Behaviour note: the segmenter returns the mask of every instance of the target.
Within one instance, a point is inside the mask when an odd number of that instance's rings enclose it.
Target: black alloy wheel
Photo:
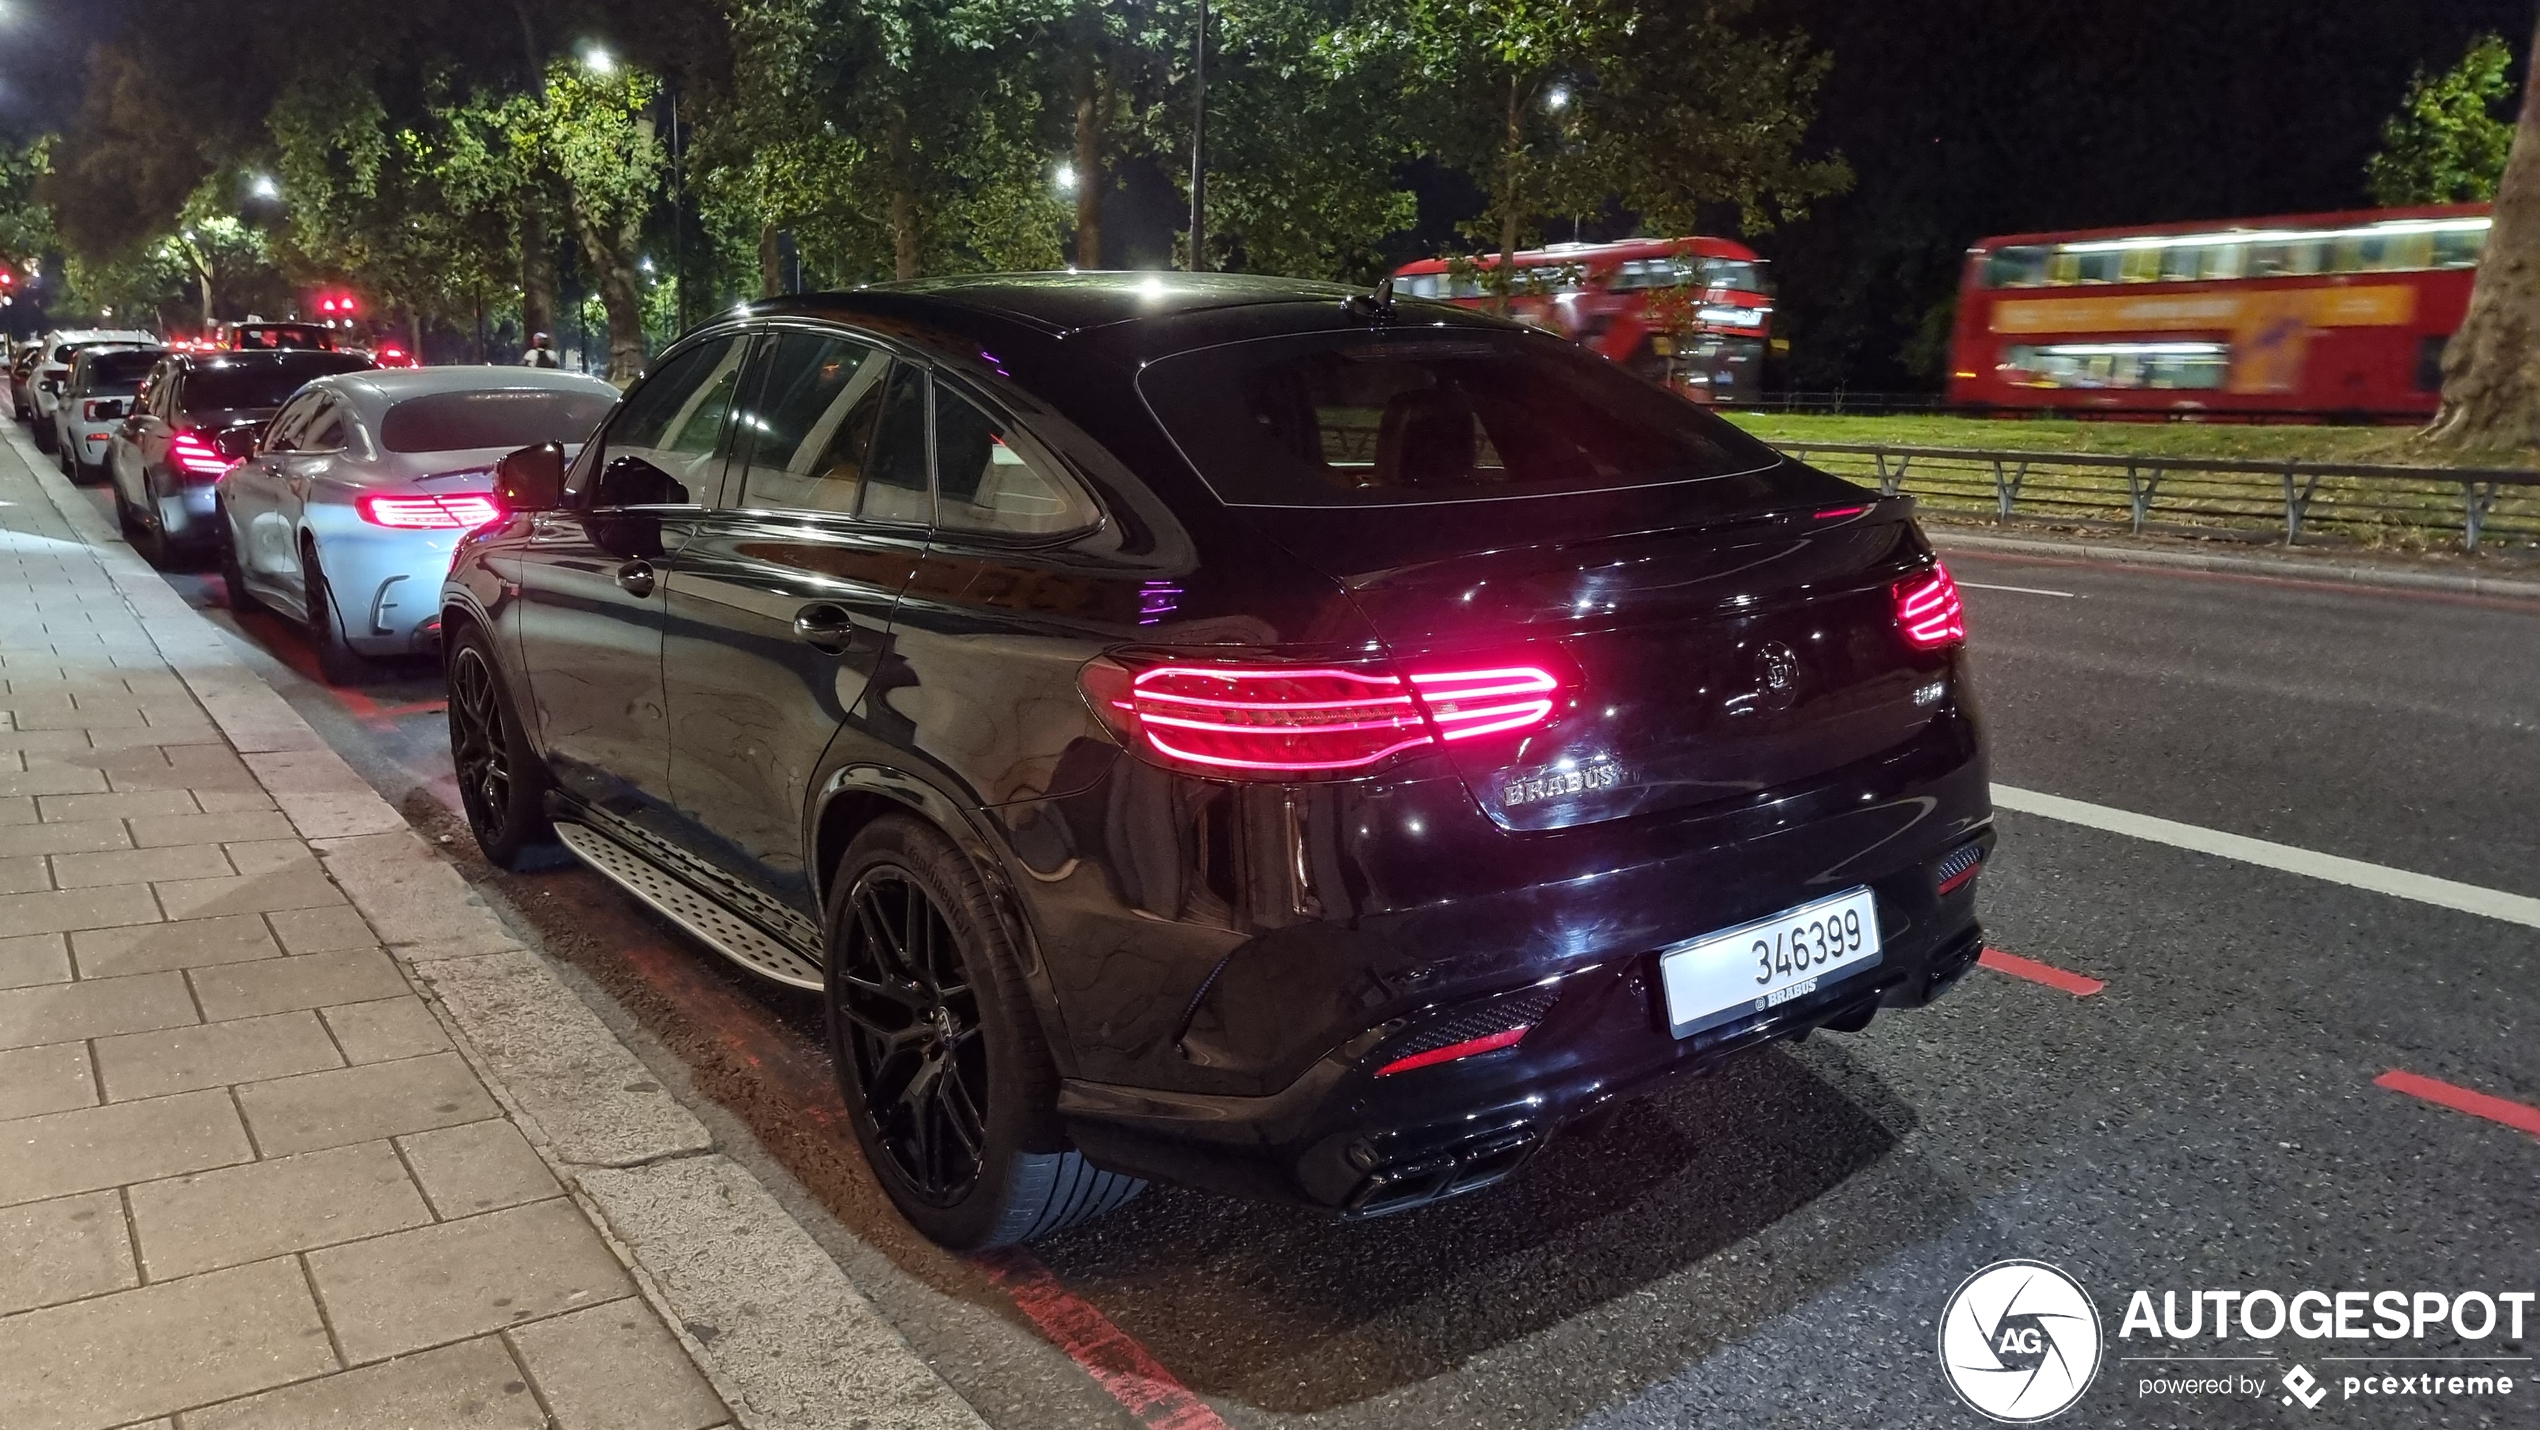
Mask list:
[[[857,1140],[883,1189],[917,1230],[942,1246],[966,1251],[1030,1241],[1108,1212],[1140,1193],[1142,1180],[1092,1166],[1069,1142],[1056,1114],[1059,1079],[1010,932],[976,865],[929,822],[904,813],[877,818],[858,833],[839,863],[827,905],[824,999],[830,1048]]]
[[[455,644],[447,666],[447,709],[451,746],[463,806],[472,834],[488,859],[502,868],[515,868],[524,852],[551,839],[553,830],[544,813],[545,766],[530,749],[481,633],[470,627]]]
[[[952,1206],[978,1183],[986,1151],[988,1068],[978,1000],[944,912],[906,870],[884,865],[866,872],[848,894],[836,1003],[852,1050],[863,1109],[878,1143],[910,1190],[933,1206]]]

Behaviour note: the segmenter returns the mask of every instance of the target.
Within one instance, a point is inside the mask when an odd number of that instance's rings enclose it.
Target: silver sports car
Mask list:
[[[551,440],[577,449],[614,405],[618,391],[601,379],[555,371],[481,365],[349,372],[308,382],[280,409],[252,455],[225,471],[215,484],[224,574],[235,604],[258,603],[305,621],[326,678],[339,684],[362,678],[369,657],[429,652],[438,638],[437,596],[459,536],[503,515],[491,491],[494,464],[514,449]]]

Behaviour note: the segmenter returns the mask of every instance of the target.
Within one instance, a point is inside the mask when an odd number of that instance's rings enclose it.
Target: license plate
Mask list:
[[[1672,1034],[1680,1038],[1808,996],[1878,964],[1882,955],[1872,891],[1865,887],[1827,897],[1733,929],[1706,935],[1661,952],[1660,969]]]

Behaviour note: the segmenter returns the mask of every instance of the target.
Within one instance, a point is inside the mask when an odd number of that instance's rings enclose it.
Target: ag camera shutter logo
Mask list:
[[[1957,1288],[1944,1308],[1939,1331],[1939,1352],[1946,1380],[1967,1406],[1998,1422],[2025,1424],[2048,1420],[2073,1406],[2089,1388],[2102,1359],[2102,1331],[2095,1308],[2079,1284],[2055,1267],[2031,1260],[2008,1260],[1981,1268]]]

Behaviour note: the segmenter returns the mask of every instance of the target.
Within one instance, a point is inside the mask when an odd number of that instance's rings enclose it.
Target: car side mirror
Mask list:
[[[495,469],[495,493],[507,512],[528,512],[554,510],[562,504],[566,460],[562,444],[552,441],[513,451],[502,458]]]
[[[214,438],[214,446],[221,455],[232,460],[244,460],[255,455],[260,430],[253,426],[240,426],[223,430]]]
[[[607,461],[595,480],[591,504],[594,509],[655,506],[680,506],[690,503],[688,488],[650,462],[630,455],[617,457]]]

